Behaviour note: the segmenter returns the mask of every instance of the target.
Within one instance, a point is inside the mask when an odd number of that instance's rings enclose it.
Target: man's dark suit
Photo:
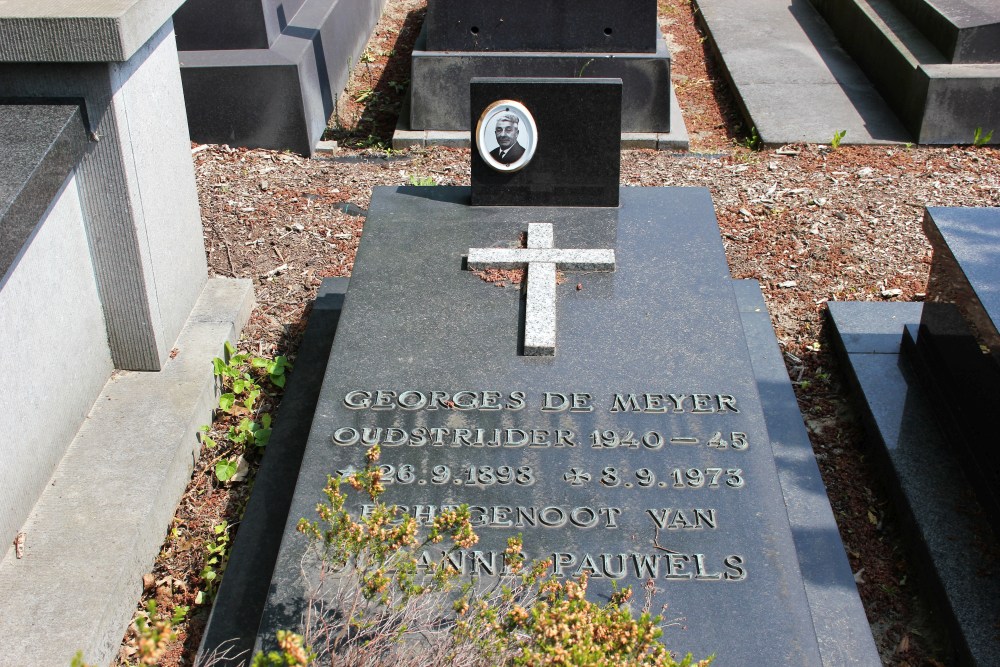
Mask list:
[[[525,151],[524,147],[518,143],[515,143],[509,150],[503,158],[500,157],[501,148],[499,146],[490,152],[490,156],[502,164],[510,164],[515,162],[522,157]]]

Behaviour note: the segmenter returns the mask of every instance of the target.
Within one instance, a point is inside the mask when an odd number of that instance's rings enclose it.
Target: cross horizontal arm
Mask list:
[[[534,248],[505,249],[501,248],[475,248],[469,250],[468,267],[473,270],[481,270],[491,268],[518,268],[528,264],[539,262],[555,264],[557,269],[583,271],[614,271],[615,267],[614,249],[568,249]]]

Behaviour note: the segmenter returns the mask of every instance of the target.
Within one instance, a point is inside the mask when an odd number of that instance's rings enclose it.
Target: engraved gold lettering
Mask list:
[[[570,553],[558,552],[553,554],[552,558],[553,566],[553,574],[558,577],[565,576],[565,571],[573,566],[577,561],[576,556]]]
[[[719,394],[721,395],[717,395],[717,399],[719,407],[719,412],[731,411],[735,413],[740,413],[740,410],[736,406],[736,398],[731,395]]]
[[[563,394],[555,392],[544,392],[541,409],[542,412],[561,412],[567,409],[569,402],[568,398]]]
[[[428,399],[424,394],[418,391],[411,390],[400,393],[398,397],[397,402],[401,408],[408,410],[419,410],[426,407]]]
[[[745,563],[743,557],[738,555],[729,555],[724,560],[724,565],[728,571],[724,575],[725,580],[730,581],[742,581],[746,579],[747,575],[746,570],[742,567]]]
[[[351,391],[344,397],[344,405],[350,409],[362,409],[367,408],[370,404],[370,393],[365,391]]]

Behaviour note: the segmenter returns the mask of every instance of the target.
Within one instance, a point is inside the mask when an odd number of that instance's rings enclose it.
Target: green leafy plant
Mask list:
[[[755,126],[751,128],[750,133],[742,142],[745,148],[755,151],[759,149],[762,145],[761,138]]]
[[[204,564],[200,574],[204,586],[196,595],[195,604],[207,604],[213,600],[228,562],[230,545],[229,526],[226,520],[212,527],[216,538],[206,543],[205,547]]]
[[[831,140],[830,144],[833,149],[837,149],[848,132],[845,130],[838,130],[840,131],[835,131]]]
[[[983,146],[987,144],[992,140],[993,134],[993,129],[986,133],[984,135],[982,127],[977,127],[974,134],[973,143],[976,146]]]
[[[292,366],[286,357],[280,355],[272,359],[238,352],[228,341],[225,345],[223,358],[213,358],[213,370],[221,386],[217,417],[219,424],[216,430],[224,433],[226,442],[225,453],[215,464],[214,468],[217,479],[222,482],[227,482],[235,478],[239,470],[240,457],[246,458],[253,450],[265,447],[268,443],[271,435],[271,417],[269,413],[261,411],[261,400],[266,392],[260,383],[266,380],[273,388],[284,389],[287,377],[286,373]],[[212,426],[201,426],[201,440],[210,450],[218,447],[221,443],[211,436]]]
[[[438,184],[432,176],[418,176],[412,173],[409,177],[409,184],[415,186],[434,186]]]
[[[498,576],[470,578],[458,587],[460,576],[448,555],[471,548],[478,542],[467,505],[438,514],[423,537],[416,519],[381,501],[383,490],[379,446],[368,449],[364,469],[328,478],[323,501],[316,506],[319,521],[299,520],[298,530],[310,540],[302,568],[309,588],[307,621],[291,650],[279,635],[279,651],[254,655],[252,666],[305,665],[311,647],[323,647],[321,655],[333,665],[450,665],[484,667],[495,665],[525,666],[578,665],[684,667],[708,665],[712,658],[695,662],[690,654],[678,663],[660,641],[662,617],[649,613],[654,587],[648,587],[644,609],[636,616],[629,606],[631,589],[618,590],[604,605],[586,600],[587,578],[563,581],[550,574],[551,561],[525,562],[520,536],[509,538]],[[364,495],[366,509],[357,520],[346,510],[351,491]]]

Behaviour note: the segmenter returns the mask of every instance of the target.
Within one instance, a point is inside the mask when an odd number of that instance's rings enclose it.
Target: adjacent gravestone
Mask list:
[[[591,0],[584,2],[469,2],[465,0],[431,0],[425,25],[413,51],[409,106],[404,111],[393,144],[397,146],[431,143],[470,145],[469,133],[476,128],[469,123],[469,83],[475,77],[505,77],[618,78],[623,82],[620,140],[628,145],[656,148],[687,147],[687,137],[676,104],[672,105],[669,50],[656,22],[656,3],[651,0],[630,0],[612,5]]]
[[[887,3],[868,0],[811,0],[845,49],[855,60],[890,107],[919,143],[953,144],[977,141],[1000,143],[1000,133],[995,133],[991,142],[984,137],[992,129],[1000,126],[1000,5],[994,0],[893,0]]]
[[[957,664],[994,665],[1000,646],[994,624],[1000,610],[1000,586],[994,573],[1000,565],[997,481],[990,409],[1000,401],[1000,368],[997,364],[998,279],[996,268],[1000,255],[1000,209],[927,208],[923,226],[935,250],[926,303],[829,303],[829,315],[839,352],[858,390],[870,435],[885,469],[912,546],[914,570],[929,604],[939,612],[951,637]]]
[[[351,2],[331,2],[327,0],[187,0],[174,15],[188,121],[193,141],[294,151],[311,156],[335,109],[336,95],[346,84],[351,65],[358,58],[384,6],[384,0],[355,0]]]
[[[622,85],[620,80],[598,79],[473,79],[471,86],[471,123],[474,129],[471,171],[473,205],[590,206],[618,206],[620,167],[620,128]]]
[[[427,49],[433,51],[542,51],[552,51],[612,53],[655,53],[657,42],[657,8],[655,0],[618,0],[610,12],[607,0],[553,0],[542,4],[534,0],[507,0],[501,4],[494,0],[467,0],[463,2],[447,1],[433,1],[429,3],[425,22],[427,26]]]
[[[992,422],[982,418],[982,405],[1000,405],[1000,335],[996,326],[1000,319],[1000,275],[997,271],[997,229],[1000,222],[1000,208],[928,208],[924,220],[924,228],[933,249],[933,262],[919,328],[908,328],[903,344],[922,376],[923,384],[934,393],[936,406],[947,433],[953,435],[953,451],[958,454],[996,533],[1000,535],[1000,470],[987,462],[995,459]]]

